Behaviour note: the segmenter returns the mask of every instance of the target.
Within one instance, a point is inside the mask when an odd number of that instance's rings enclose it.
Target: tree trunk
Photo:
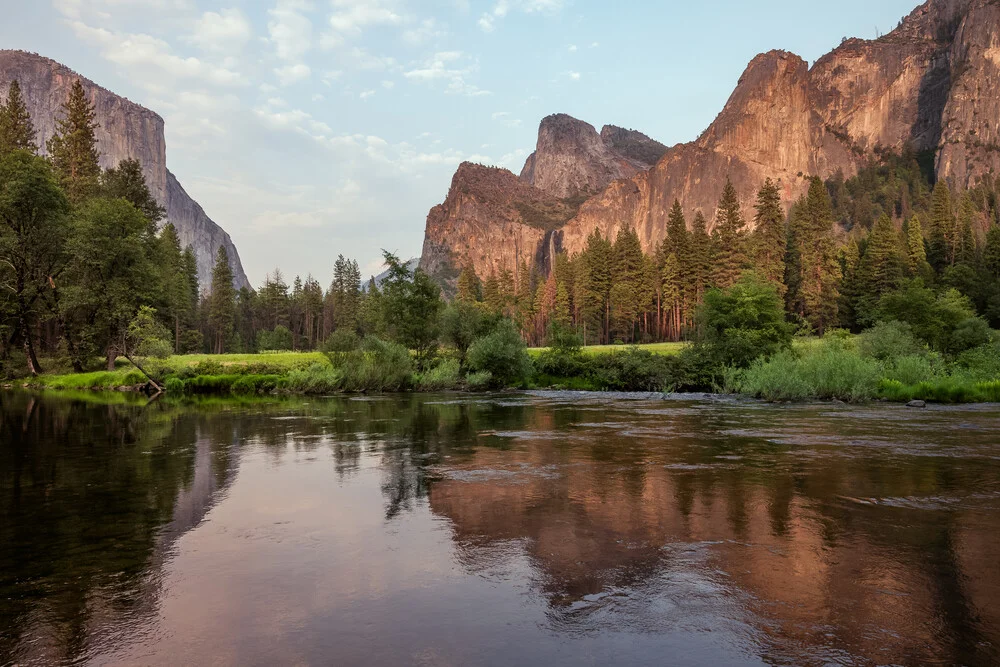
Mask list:
[[[30,329],[27,323],[23,310],[19,314],[18,323],[23,339],[23,345],[30,373],[34,377],[39,375],[42,371],[36,356]]]
[[[107,370],[110,372],[115,370],[115,365],[117,358],[117,351],[113,346],[109,346],[107,353]]]

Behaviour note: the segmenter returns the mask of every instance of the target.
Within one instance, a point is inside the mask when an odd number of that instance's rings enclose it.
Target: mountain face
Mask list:
[[[494,193],[494,201],[505,201],[503,220],[492,221],[477,209],[475,221],[465,217],[470,208],[453,205],[454,181],[448,200],[429,215],[425,244],[433,252],[423,265],[443,276],[471,263],[483,277],[494,267],[514,270],[508,238],[520,237],[516,261],[534,258],[545,266],[554,251],[580,252],[594,229],[613,238],[624,225],[636,229],[647,253],[664,238],[668,213],[674,200],[680,201],[690,221],[701,210],[712,225],[716,207],[727,177],[734,183],[748,218],[752,218],[754,195],[767,177],[779,182],[786,206],[806,191],[810,176],[830,177],[840,170],[848,177],[880,149],[934,151],[937,176],[964,188],[1000,165],[1000,4],[993,0],[929,0],[912,12],[895,31],[876,40],[849,39],[811,66],[795,54],[774,50],[752,59],[720,115],[698,139],[666,149],[641,134],[607,127],[598,136],[591,126],[561,114],[544,119],[539,131],[538,148],[522,170],[520,187]],[[561,200],[575,211],[565,224],[550,223],[544,233],[509,212],[519,210],[520,197],[538,198],[539,192]],[[495,175],[496,183],[512,181],[504,175]],[[536,239],[536,247],[522,245]]]
[[[211,286],[211,272],[219,246],[225,246],[229,257],[236,287],[250,286],[240,262],[238,253],[229,235],[206,215],[202,207],[186,193],[174,175],[167,169],[163,119],[154,112],[110,92],[50,59],[20,51],[0,50],[0,96],[4,96],[13,78],[18,80],[36,131],[36,142],[44,153],[46,142],[54,135],[62,107],[74,82],[79,79],[95,108],[98,127],[95,131],[102,167],[109,168],[126,159],[136,159],[142,165],[147,184],[152,194],[168,213],[165,222],[174,223],[183,246],[192,245],[197,259],[200,284],[205,288]]]

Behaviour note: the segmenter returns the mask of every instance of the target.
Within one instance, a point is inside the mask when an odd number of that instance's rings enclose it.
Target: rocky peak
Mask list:
[[[574,198],[596,194],[616,179],[627,178],[650,166],[649,158],[657,152],[657,144],[643,134],[609,126],[606,133],[599,134],[592,125],[565,114],[547,116],[540,124],[536,150],[527,160],[520,177],[523,181],[559,198]]]
[[[163,119],[156,113],[107,90],[56,61],[31,53],[13,50],[0,50],[0,99],[4,99],[11,81],[17,78],[36,131],[37,142],[43,154],[47,141],[56,133],[56,124],[74,81],[80,81],[90,102],[94,105],[98,127],[95,131],[101,166],[105,168],[116,167],[123,159],[139,160],[151,194],[168,211],[165,222],[172,222],[177,229],[182,245],[192,245],[198,262],[199,279],[203,287],[210,287],[212,269],[219,246],[226,246],[237,287],[249,286],[235,246],[227,233],[207,216],[200,205],[188,196],[175,177],[167,169]]]
[[[632,161],[645,166],[650,167],[656,164],[668,150],[666,146],[642,133],[634,130],[621,128],[611,125],[605,125],[601,131],[601,138],[608,147],[618,154]]]

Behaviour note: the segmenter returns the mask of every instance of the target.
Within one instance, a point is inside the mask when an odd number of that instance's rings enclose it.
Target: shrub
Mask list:
[[[326,353],[344,353],[351,352],[358,349],[361,343],[360,339],[353,329],[341,329],[334,330],[321,346],[321,350]]]
[[[457,388],[461,382],[461,375],[460,364],[457,359],[449,359],[441,362],[434,368],[430,370],[421,377],[419,383],[421,389],[429,391],[452,389]]]
[[[616,352],[595,357],[591,362],[590,377],[601,389],[616,391],[667,391],[672,389],[675,384],[675,361],[670,357],[654,354],[648,351],[633,347],[623,352]]]
[[[270,351],[287,351],[293,349],[293,336],[290,330],[280,324],[272,331],[263,331],[258,334],[257,339],[257,346],[259,350]]]
[[[307,394],[329,394],[338,392],[342,387],[344,380],[344,372],[323,364],[315,363],[304,369],[294,369],[288,372],[282,387],[291,392]]]
[[[716,361],[720,368],[728,365],[744,367],[760,356],[769,356],[791,345],[791,327],[786,323],[783,303],[774,286],[762,280],[752,273],[747,273],[731,288],[724,290],[713,289],[706,294],[704,303],[698,314],[699,345],[705,348],[705,352]]]
[[[168,341],[161,338],[151,338],[143,341],[138,347],[137,352],[140,357],[148,357],[156,359],[165,359],[169,357],[173,354],[173,345]]]
[[[962,353],[957,360],[957,366],[962,369],[968,376],[984,381],[1000,380],[1000,341],[980,346]]]
[[[826,341],[798,357],[789,351],[782,352],[768,360],[760,359],[755,362],[737,379],[736,384],[742,393],[770,400],[799,400],[807,398],[840,399],[855,402],[870,400],[878,394],[882,372],[882,365],[874,359],[863,357],[849,345],[839,340]]]
[[[179,349],[181,354],[188,354],[200,352],[204,349],[204,338],[201,332],[193,329],[189,329],[181,332],[179,342]]]
[[[901,290],[888,294],[882,298],[879,304],[880,319],[887,321],[896,320],[911,325],[913,334],[937,351],[950,352],[954,332],[971,318],[975,318],[975,312],[969,299],[952,288],[937,295],[917,282]]]
[[[894,320],[886,322],[880,322],[860,335],[859,340],[859,346],[861,353],[865,356],[882,361],[889,361],[901,356],[911,356],[926,353],[926,346],[915,337],[912,326],[906,323]]]
[[[462,302],[456,302],[443,309],[440,318],[440,333],[442,341],[446,344],[451,346],[457,351],[460,362],[464,363],[469,348],[476,339],[488,335],[496,325],[497,321],[495,317],[486,313],[482,304]]]
[[[171,377],[166,379],[164,386],[165,392],[173,394],[183,394],[185,389],[185,381],[177,377]]]
[[[958,354],[988,344],[991,339],[991,331],[986,321],[978,317],[970,317],[963,321],[952,331],[947,350],[950,354]]]
[[[492,333],[475,341],[470,347],[467,357],[469,368],[475,372],[487,371],[491,374],[493,387],[504,387],[522,384],[531,373],[531,361],[521,336],[514,324],[508,320],[503,320]]]
[[[367,336],[357,350],[346,354],[334,353],[329,355],[334,367],[340,370],[344,376],[343,385],[345,390],[361,392],[368,391],[400,391],[407,388],[412,382],[413,370],[413,361],[408,350],[397,343],[387,342],[372,336]]]
[[[257,395],[271,393],[283,382],[281,376],[273,375],[241,375],[232,384],[229,391],[234,395]]]
[[[887,379],[898,381],[904,385],[911,385],[938,377],[938,371],[930,358],[926,356],[915,355],[899,356],[887,364],[885,375]]]
[[[470,390],[475,391],[482,391],[488,389],[493,383],[492,374],[488,371],[470,373],[466,378],[466,382]]]
[[[575,355],[581,353],[583,343],[581,337],[577,331],[571,327],[563,325],[557,322],[552,322],[548,330],[547,343],[550,351],[567,355]]]

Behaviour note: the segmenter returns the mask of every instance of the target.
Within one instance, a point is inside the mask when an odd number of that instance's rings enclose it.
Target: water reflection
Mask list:
[[[1000,411],[981,407],[915,412],[893,407],[771,406],[710,401],[629,400],[585,395],[394,397],[237,404],[97,404],[86,398],[0,394],[0,663],[108,662],[181,663],[505,664],[662,663],[666,654],[686,664],[991,664],[1000,660]]]

